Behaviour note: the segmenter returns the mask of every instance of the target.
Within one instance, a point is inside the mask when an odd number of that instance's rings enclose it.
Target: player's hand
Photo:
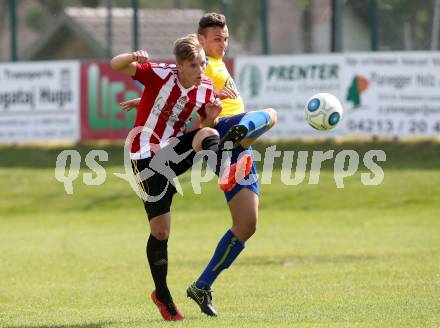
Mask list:
[[[123,111],[127,112],[134,108],[135,108],[139,105],[140,101],[140,98],[135,98],[137,99],[128,100],[124,102],[120,103],[120,106]]]
[[[136,63],[142,64],[147,63],[149,60],[149,56],[147,51],[145,50],[139,50],[137,51],[132,53],[133,58],[133,62],[138,62]]]
[[[225,99],[236,99],[238,96],[237,92],[234,90],[228,87],[223,87],[223,88],[219,90],[216,94],[217,97],[222,100]]]
[[[220,113],[222,109],[222,107],[221,102],[219,98],[216,98],[214,101],[206,104],[206,118],[209,120],[214,120]]]

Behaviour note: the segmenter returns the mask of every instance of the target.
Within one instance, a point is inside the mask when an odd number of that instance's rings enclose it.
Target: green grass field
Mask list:
[[[181,323],[164,323],[148,296],[153,287],[144,252],[148,227],[142,205],[126,182],[114,176],[115,172],[122,173],[122,148],[118,146],[77,146],[83,157],[92,148],[105,149],[109,154],[109,162],[103,164],[107,171],[106,182],[99,186],[87,186],[78,178],[74,183],[74,195],[67,195],[62,184],[54,179],[55,158],[61,149],[47,149],[2,147],[0,153],[0,327],[53,327],[74,328],[183,326],[192,327],[440,327],[440,145],[432,143],[403,144],[387,143],[335,144],[327,142],[320,144],[293,143],[280,145],[278,149],[293,150],[355,149],[361,154],[370,149],[385,149],[388,161],[381,164],[386,175],[382,185],[367,187],[361,184],[360,171],[345,181],[345,189],[337,189],[333,179],[332,161],[323,166],[319,185],[308,185],[306,181],[296,186],[286,186],[280,182],[279,160],[271,184],[262,186],[260,220],[257,233],[248,243],[245,250],[234,265],[222,274],[214,286],[214,303],[221,316],[207,319],[185,295],[186,287],[196,279],[209,259],[219,238],[230,225],[229,213],[221,193],[214,182],[204,185],[202,195],[193,195],[188,175],[184,176],[184,197],[177,195],[174,200],[171,238],[169,244],[169,284],[175,300],[187,319]],[[80,173],[90,172],[86,167]]]

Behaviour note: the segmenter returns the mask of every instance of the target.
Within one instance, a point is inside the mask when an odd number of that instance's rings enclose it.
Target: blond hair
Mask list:
[[[190,34],[186,36],[178,39],[174,43],[174,50],[173,52],[176,58],[177,63],[181,63],[186,60],[191,60],[195,59],[198,54],[203,51],[203,48],[199,42],[196,34]]]

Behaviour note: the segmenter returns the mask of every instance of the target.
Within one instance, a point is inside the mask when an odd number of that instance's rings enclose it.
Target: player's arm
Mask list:
[[[136,63],[143,64],[149,61],[149,57],[147,51],[143,50],[140,50],[135,52],[122,54],[115,56],[111,61],[111,65],[112,69],[132,76],[136,75]]]
[[[133,109],[133,108],[137,108],[140,102],[141,98],[137,98],[129,100],[123,102],[119,104],[122,110],[126,112],[127,112]]]
[[[221,103],[219,98],[215,98],[215,99],[205,105],[205,111],[206,115],[203,117],[201,117],[201,126],[204,127],[214,127],[218,122],[218,116],[220,113],[222,109]]]

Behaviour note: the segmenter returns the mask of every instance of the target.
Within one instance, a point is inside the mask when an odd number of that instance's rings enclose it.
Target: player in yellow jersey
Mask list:
[[[231,163],[236,162],[238,158],[246,154],[253,154],[250,146],[256,139],[272,127],[276,122],[276,112],[270,108],[259,111],[245,112],[244,104],[237,88],[224,63],[223,58],[228,45],[229,35],[225,17],[216,13],[210,13],[203,16],[199,21],[198,36],[207,56],[207,65],[204,75],[212,79],[214,83],[214,89],[222,104],[222,110],[214,127],[219,133],[221,139],[228,135],[227,139],[231,141],[230,134],[237,133],[237,139],[241,140],[232,151]],[[244,248],[244,244],[256,231],[258,215],[259,191],[254,162],[247,183],[234,183],[231,189],[225,192],[232,218],[232,227],[221,238],[211,260],[199,278],[187,290],[187,295],[193,299],[200,307],[202,312],[210,316],[216,316],[217,312],[212,305],[211,286],[221,272],[230,266]],[[245,137],[240,136],[242,132],[246,133]]]

